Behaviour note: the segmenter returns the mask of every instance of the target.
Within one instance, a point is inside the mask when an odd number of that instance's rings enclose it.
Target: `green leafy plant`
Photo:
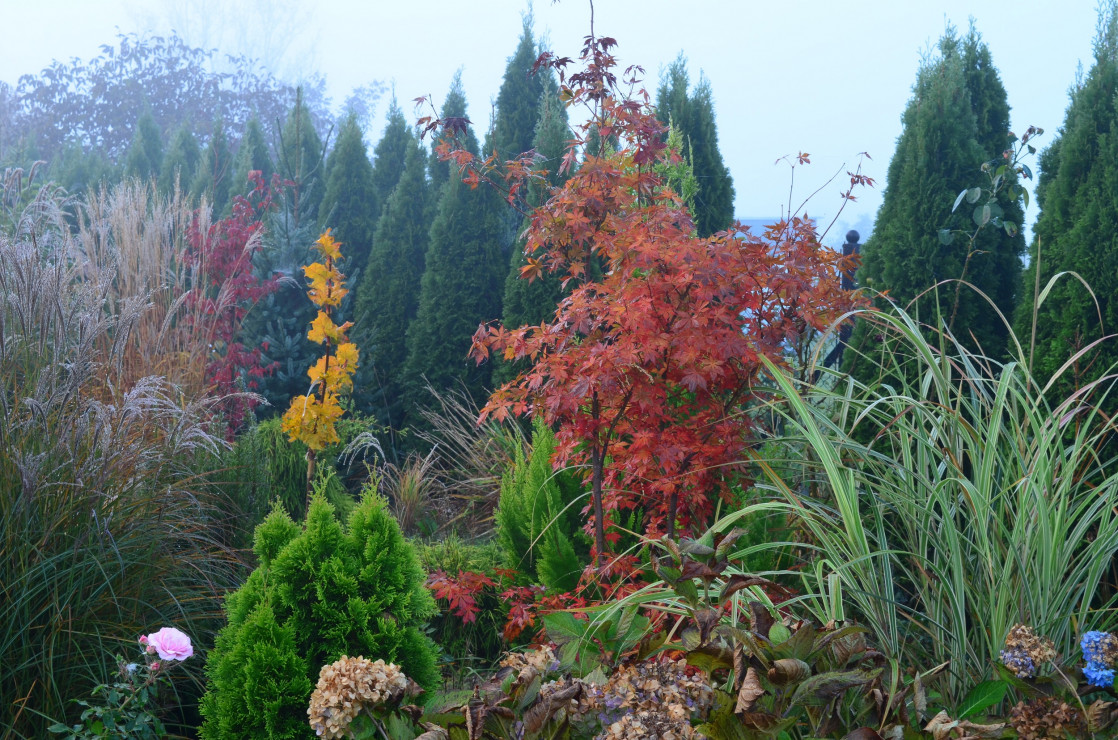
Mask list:
[[[305,525],[298,525],[277,507],[256,530],[254,551],[260,563],[242,588],[229,596],[226,607],[228,625],[221,631],[205,668],[211,682],[202,703],[202,738],[308,738],[314,736],[306,722],[306,706],[311,693],[315,668],[350,654],[395,661],[424,688],[432,688],[439,680],[436,664],[437,648],[422,631],[423,622],[436,612],[434,602],[423,586],[424,576],[413,550],[371,484],[343,527],[320,488],[311,501]]]

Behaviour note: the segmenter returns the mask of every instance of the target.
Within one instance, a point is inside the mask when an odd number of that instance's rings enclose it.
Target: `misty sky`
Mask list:
[[[866,231],[880,203],[888,164],[920,61],[951,23],[964,33],[971,16],[988,43],[1009,95],[1015,131],[1035,124],[1049,131],[1038,143],[1045,146],[1062,121],[1078,65],[1090,68],[1097,13],[1094,0],[978,0],[929,3],[910,0],[691,0],[596,0],[595,32],[617,38],[620,63],[644,66],[650,91],[655,89],[661,70],[683,51],[694,81],[701,71],[712,83],[721,148],[734,180],[738,217],[777,217],[787,209],[791,180],[788,166],[773,161],[799,151],[810,152],[812,165],[795,173],[793,208],[822,185],[805,210],[826,225],[840,205],[838,194],[860,151],[870,152],[863,171],[879,183],[848,207],[826,241],[837,244],[848,227]],[[0,0],[0,28],[6,29],[0,51],[0,79],[14,84],[20,75],[39,71],[53,59],[96,56],[100,44],[114,43],[117,32],[177,29],[189,43],[257,56],[287,80],[324,74],[333,100],[340,105],[352,88],[378,81],[393,84],[406,114],[412,115],[410,99],[429,94],[441,102],[454,72],[461,67],[471,118],[483,136],[507,59],[515,48],[527,2],[520,0],[341,1],[257,0]],[[535,1],[533,9],[536,31],[557,54],[575,57],[590,26],[587,0]],[[387,100],[382,100],[367,138],[371,146],[379,136]],[[840,178],[823,186],[837,170]]]

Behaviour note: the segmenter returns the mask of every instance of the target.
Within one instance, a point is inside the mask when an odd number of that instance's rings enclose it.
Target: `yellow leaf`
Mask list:
[[[345,331],[352,326],[352,322],[347,322],[340,326],[336,325],[328,314],[323,311],[319,311],[316,317],[311,323],[311,328],[307,335],[309,340],[321,344],[328,340],[335,345],[345,342]]]
[[[329,259],[338,260],[342,258],[340,250],[341,244],[334,239],[331,234],[331,229],[328,228],[319,238],[315,243],[316,246],[323,256]]]

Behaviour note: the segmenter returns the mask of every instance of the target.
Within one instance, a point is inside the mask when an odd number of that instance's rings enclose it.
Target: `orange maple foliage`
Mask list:
[[[586,142],[617,141],[616,148],[588,152],[578,170],[533,213],[527,233],[525,277],[557,272],[572,289],[549,322],[526,327],[480,326],[470,354],[480,363],[496,352],[506,360],[529,359],[532,367],[494,392],[482,412],[482,419],[533,413],[558,427],[555,466],[576,465],[587,471],[591,490],[590,521],[600,565],[614,536],[605,527],[611,511],[644,509],[648,533],[674,535],[676,528],[701,526],[712,513],[714,497],[746,473],[746,447],[757,439],[757,422],[747,410],[765,392],[761,356],[782,364],[787,347],[809,331],[825,329],[858,304],[857,296],[840,288],[840,273],[851,266],[842,255],[821,245],[807,214],[773,224],[762,239],[737,226],[707,238],[697,238],[690,214],[656,174],[653,165],[671,155],[663,150],[664,126],[656,120],[643,89],[630,98],[621,88],[635,89],[637,68],[630,68],[621,82],[613,71],[612,39],[589,36],[581,54],[584,69],[567,77],[564,70],[571,60],[542,55],[538,63],[559,70],[562,100],[587,107],[589,118],[561,165],[570,171]],[[461,150],[443,150],[443,156],[493,181],[504,176],[508,189],[538,176],[530,156],[502,164],[474,159]],[[604,266],[603,278],[592,282],[587,278],[592,260]]]

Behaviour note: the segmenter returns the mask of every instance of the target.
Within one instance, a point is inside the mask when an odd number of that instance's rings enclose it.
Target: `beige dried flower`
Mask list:
[[[318,736],[330,739],[347,737],[349,725],[363,709],[371,709],[383,703],[398,700],[408,689],[408,679],[395,664],[386,664],[383,660],[369,661],[360,656],[355,658],[344,656],[337,661],[322,667],[316,689],[312,694],[308,714],[310,724]]]
[[[1082,737],[1086,735],[1087,726],[1082,711],[1052,697],[1042,697],[1026,702],[1020,702],[1010,710],[1010,724],[1017,732],[1020,740],[1054,740],[1072,737]]]
[[[1005,643],[1007,650],[1019,649],[1026,653],[1038,666],[1056,659],[1057,655],[1054,644],[1050,639],[1036,634],[1031,627],[1023,624],[1015,624],[1008,633]]]
[[[658,712],[643,710],[632,714],[627,714],[611,724],[595,737],[595,740],[703,740],[704,736],[699,733],[685,720],[677,720]]]

